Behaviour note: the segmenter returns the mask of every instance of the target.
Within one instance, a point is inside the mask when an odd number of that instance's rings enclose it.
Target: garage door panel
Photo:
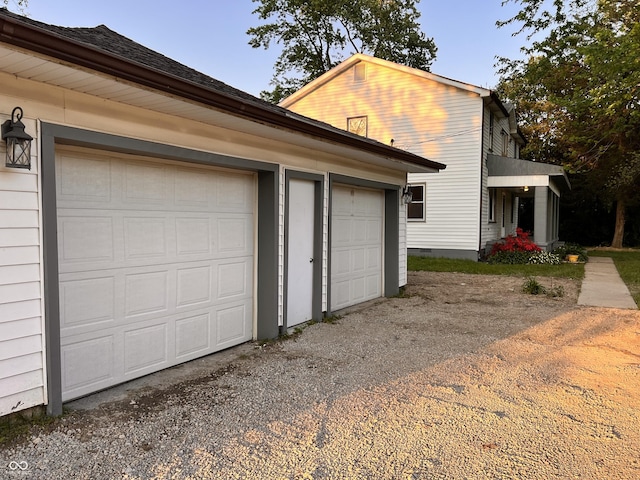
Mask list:
[[[381,247],[368,247],[365,252],[366,259],[365,263],[366,267],[365,268],[370,271],[374,270],[377,271],[381,271],[382,267],[381,263],[382,253]]]
[[[133,273],[126,275],[125,280],[125,317],[132,317],[144,314],[161,314],[167,312],[169,300],[169,272],[165,270],[155,272]]]
[[[154,371],[169,365],[168,350],[168,321],[151,325],[138,325],[134,328],[129,328],[124,331],[124,374],[129,375],[140,372],[142,370],[151,368]]]
[[[113,239],[114,235],[114,228],[112,219],[108,217],[97,217],[90,219],[83,217],[63,217],[59,221],[59,262],[62,267],[67,263],[89,262],[109,262],[114,260],[115,256]]]
[[[141,257],[154,258],[152,259],[165,258],[168,256],[167,236],[169,230],[167,224],[167,220],[162,218],[144,217],[128,217],[123,219],[124,229],[125,260],[128,260]]]
[[[332,193],[331,268],[331,305],[334,310],[382,296],[382,256],[383,202],[382,192],[354,187],[334,186]]]
[[[246,337],[250,332],[251,325],[250,314],[251,307],[250,302],[245,301],[239,304],[226,306],[217,310],[216,315],[216,343],[221,349],[235,344],[240,340]]]
[[[80,279],[60,283],[60,298],[61,328],[64,330],[70,327],[89,326],[94,329],[97,324],[103,324],[107,322],[112,322],[115,316],[115,302],[116,286],[115,278],[111,276],[105,277]]]
[[[183,318],[177,319],[175,323],[175,344],[176,358],[182,360],[196,358],[206,352],[211,348],[211,314],[209,312]]]
[[[112,334],[108,334],[96,338],[78,339],[74,343],[61,345],[62,390],[81,394],[99,389],[100,385],[104,385],[113,381],[115,371],[117,367],[115,363],[114,346],[115,342]],[[93,365],[91,369],[86,368],[87,363]]]
[[[171,188],[167,178],[167,166],[144,163],[127,163],[124,172],[124,199],[127,204],[132,205],[154,205],[164,208],[168,202],[172,200],[173,189]]]
[[[246,182],[246,178],[222,174],[217,180],[218,185],[215,190],[216,194],[216,210],[223,212],[240,212],[251,213],[253,210],[253,204],[252,202],[254,185],[250,182]]]
[[[211,302],[212,298],[213,265],[195,266],[177,269],[177,285],[176,304],[177,308],[191,306]]]
[[[111,199],[111,162],[61,155],[56,159],[56,180],[58,191],[58,202],[71,201],[75,203],[86,202],[92,205],[99,203],[109,203]]]
[[[67,400],[250,340],[252,336],[253,304],[254,176],[225,172],[205,167],[184,167],[166,162],[124,161],[100,155],[77,158],[70,154],[63,157],[58,171],[58,222],[61,347],[63,354],[63,400]],[[80,182],[96,179],[102,175],[106,177],[96,201]]]
[[[176,238],[176,253],[178,256],[191,255],[210,255],[212,250],[211,239],[212,223],[213,219],[210,217],[201,217],[197,218],[175,218]]]

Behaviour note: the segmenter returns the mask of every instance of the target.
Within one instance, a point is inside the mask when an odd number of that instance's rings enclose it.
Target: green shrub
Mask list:
[[[490,264],[527,264],[531,255],[531,252],[521,251],[500,251],[496,253],[491,255],[486,261]]]
[[[534,295],[546,294],[546,288],[541,284],[533,277],[528,277],[522,285],[522,289],[523,293]]]
[[[564,287],[561,285],[556,285],[547,290],[546,295],[553,298],[562,297],[564,297],[565,291],[564,292]]]
[[[571,243],[567,243],[562,246],[556,248],[552,252],[560,257],[560,259],[565,259],[567,255],[578,255],[578,261],[583,262],[588,261],[588,257],[587,250],[579,244]]]

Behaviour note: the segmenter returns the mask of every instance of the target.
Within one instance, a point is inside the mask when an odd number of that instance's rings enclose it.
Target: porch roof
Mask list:
[[[487,163],[489,178],[489,187],[512,187],[535,186],[549,186],[552,181],[560,188],[565,189],[570,189],[571,185],[563,167],[549,164],[488,154]]]

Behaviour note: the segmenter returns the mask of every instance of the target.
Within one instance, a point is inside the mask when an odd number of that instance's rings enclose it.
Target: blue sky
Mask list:
[[[26,13],[33,19],[56,25],[91,27],[102,24],[135,41],[230,85],[255,95],[269,87],[273,65],[279,53],[277,49],[254,49],[248,45],[247,29],[260,23],[257,16],[252,14],[257,4],[249,0],[184,0],[180,2],[160,0],[114,0],[104,1],[82,0],[29,0]],[[437,58],[431,69],[433,73],[488,88],[494,87],[497,81],[494,64],[496,56],[517,57],[524,38],[510,36],[515,27],[496,28],[495,21],[508,18],[516,11],[513,5],[501,6],[502,0],[421,0],[418,4],[422,29],[428,37],[433,37],[438,49]]]

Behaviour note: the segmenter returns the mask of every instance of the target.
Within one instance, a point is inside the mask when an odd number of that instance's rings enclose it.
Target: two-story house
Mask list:
[[[514,232],[518,226],[519,207],[527,202],[534,212],[532,225],[534,241],[544,249],[551,250],[558,241],[559,199],[564,188],[570,187],[562,167],[518,159],[525,141],[518,127],[513,106],[500,100],[494,91],[362,54],[356,54],[282,101],[280,105],[290,110],[445,164],[448,168],[436,175],[410,174],[409,179],[412,201],[407,209],[407,245],[409,254],[471,259],[476,260],[484,254],[494,241]]]

